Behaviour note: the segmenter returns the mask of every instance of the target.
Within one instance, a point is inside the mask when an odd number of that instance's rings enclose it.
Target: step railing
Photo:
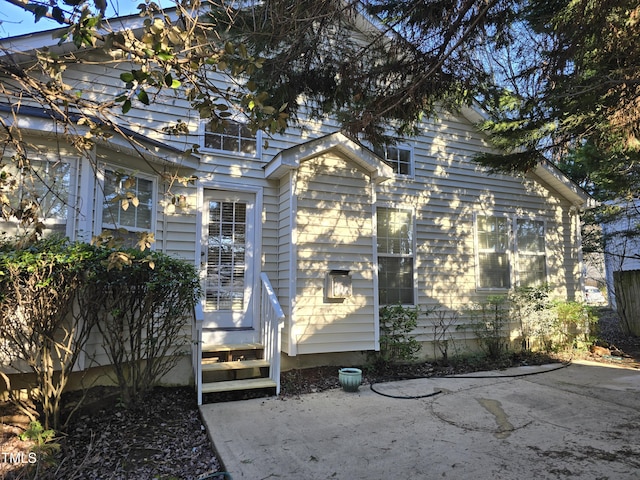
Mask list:
[[[264,351],[264,358],[270,363],[270,369],[269,378],[276,383],[276,395],[280,393],[280,370],[281,334],[284,323],[285,316],[270,282],[267,274],[263,272],[261,278],[260,314]]]
[[[193,338],[192,355],[192,364],[194,373],[194,377],[196,385],[197,399],[197,405],[202,405],[202,349],[203,345],[202,338],[202,334],[204,315],[202,306],[199,302],[195,305],[194,312],[194,317],[192,337]]]

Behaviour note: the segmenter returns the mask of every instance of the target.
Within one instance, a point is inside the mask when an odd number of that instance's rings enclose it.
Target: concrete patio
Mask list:
[[[592,362],[579,361],[563,368],[554,365],[526,367],[454,378],[434,378],[375,384],[376,393],[366,384],[355,393],[334,390],[287,399],[268,398],[203,405],[201,411],[220,458],[235,480],[286,479],[304,480],[337,479],[341,480],[424,479],[533,479],[628,480],[640,478],[640,371]]]

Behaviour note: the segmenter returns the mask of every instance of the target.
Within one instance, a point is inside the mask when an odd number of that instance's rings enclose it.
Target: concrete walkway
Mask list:
[[[333,390],[284,400],[271,398],[203,405],[201,411],[220,458],[234,479],[348,480],[419,479],[527,480],[531,479],[640,480],[640,371],[581,361],[559,369],[557,365],[517,368],[506,371],[477,374],[472,378],[421,379],[375,384],[376,393],[366,384],[355,393]],[[508,378],[503,376],[537,373],[544,373]],[[403,398],[435,394],[424,398]]]

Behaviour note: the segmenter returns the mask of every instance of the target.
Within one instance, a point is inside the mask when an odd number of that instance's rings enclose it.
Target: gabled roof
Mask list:
[[[355,140],[341,132],[337,132],[303,143],[279,152],[265,167],[265,177],[271,179],[279,179],[292,170],[298,169],[301,162],[328,153],[335,153],[350,160],[369,174],[375,183],[381,183],[393,177],[393,169],[388,165],[376,154]]]
[[[531,177],[535,177],[534,180],[541,181],[565,198],[571,203],[577,207],[588,209],[595,207],[597,203],[593,197],[552,163],[542,157],[540,161],[529,175]],[[487,116],[478,103],[461,108],[461,115],[474,125],[486,120]]]
[[[596,200],[552,163],[542,159],[537,165],[532,172],[534,176],[557,192],[577,207],[586,209],[595,207],[597,204]]]

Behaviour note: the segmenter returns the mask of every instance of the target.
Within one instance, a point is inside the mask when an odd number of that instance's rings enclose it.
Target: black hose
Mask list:
[[[552,369],[533,372],[529,372],[517,374],[503,375],[457,375],[435,376],[401,376],[390,378],[384,382],[417,379],[429,379],[433,378],[442,379],[491,379],[516,378],[548,373],[562,369],[571,365],[571,361],[561,363],[558,367]],[[428,398],[442,393],[442,389],[428,394],[407,396],[387,394],[379,391],[374,388],[374,383],[382,383],[374,381],[370,383],[370,389],[375,393],[387,397],[397,399],[417,399]]]

